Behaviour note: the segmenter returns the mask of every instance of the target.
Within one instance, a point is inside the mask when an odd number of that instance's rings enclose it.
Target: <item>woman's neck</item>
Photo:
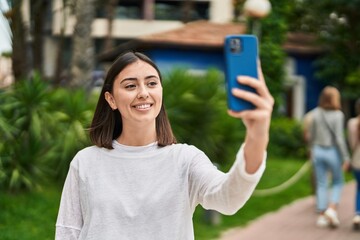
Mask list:
[[[129,146],[144,146],[152,143],[157,141],[157,137],[155,123],[154,125],[139,126],[127,127],[123,126],[123,129],[121,134],[116,140],[121,144]]]

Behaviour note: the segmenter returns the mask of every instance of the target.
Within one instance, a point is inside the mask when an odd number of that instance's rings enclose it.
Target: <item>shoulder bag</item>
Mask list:
[[[335,133],[331,128],[325,117],[323,110],[321,108],[320,113],[321,111],[321,116],[323,120],[324,121],[326,126],[330,132],[334,143],[340,156],[343,163],[344,160],[341,153],[341,149],[337,141],[337,138]]]

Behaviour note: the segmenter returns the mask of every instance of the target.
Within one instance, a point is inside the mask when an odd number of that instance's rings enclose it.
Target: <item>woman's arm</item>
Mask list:
[[[270,93],[266,85],[261,68],[260,63],[259,64],[258,71],[259,75],[259,79],[255,79],[247,76],[239,76],[238,79],[239,83],[250,86],[256,90],[257,94],[239,89],[233,89],[232,92],[234,96],[249,101],[257,107],[253,110],[247,110],[239,112],[235,112],[230,110],[227,112],[233,117],[242,119],[247,129],[246,133],[244,150],[244,154],[246,165],[246,173],[255,173],[262,163],[269,139],[269,131],[272,112],[274,103],[274,99]]]
[[[229,115],[243,120],[247,130],[244,144],[239,151],[232,167],[228,173],[224,174],[213,168],[205,155],[198,155],[192,162],[190,177],[191,189],[189,194],[195,198],[191,201],[194,208],[197,201],[206,209],[214,209],[225,214],[233,214],[244,205],[251,195],[259,181],[265,169],[266,150],[269,139],[269,129],[274,100],[267,88],[260,67],[258,68],[259,76],[259,80],[250,77],[242,76],[238,77],[239,82],[254,88],[258,94],[237,89],[233,89],[232,92],[235,96],[253,103],[257,108],[253,110],[247,110],[240,112],[229,111]]]
[[[254,173],[250,174],[245,171],[246,165],[244,158],[244,145],[242,145],[238,152],[234,163],[228,173],[224,173],[216,169],[209,159],[204,153],[196,154],[190,163],[189,182],[190,200],[192,209],[195,210],[196,205],[199,203],[206,209],[213,209],[225,214],[229,215],[233,214],[243,206],[250,197],[258,183],[265,169],[266,154],[262,155],[263,160],[258,170]]]
[[[351,150],[354,150],[357,142],[357,118],[351,118],[348,122],[347,126],[348,134],[348,139]]]

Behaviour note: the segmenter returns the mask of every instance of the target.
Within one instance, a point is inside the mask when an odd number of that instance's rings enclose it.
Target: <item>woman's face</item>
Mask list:
[[[122,118],[123,126],[142,123],[155,123],[155,119],[159,114],[162,104],[162,87],[159,76],[155,68],[154,68],[149,64],[140,60],[131,64],[126,67],[116,76],[113,87],[113,93],[106,92],[105,97],[110,106],[113,110],[117,109],[120,111]]]

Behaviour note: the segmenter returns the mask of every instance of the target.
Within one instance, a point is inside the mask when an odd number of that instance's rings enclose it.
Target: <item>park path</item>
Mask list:
[[[245,227],[231,229],[223,233],[221,238],[218,240],[360,240],[360,231],[354,231],[352,228],[352,219],[354,215],[354,206],[355,182],[351,181],[345,185],[338,212],[340,221],[340,225],[337,229],[321,228],[315,226],[317,215],[315,211],[315,200],[314,196],[307,197],[296,201],[282,208],[275,212],[269,213],[257,219],[250,223]]]

